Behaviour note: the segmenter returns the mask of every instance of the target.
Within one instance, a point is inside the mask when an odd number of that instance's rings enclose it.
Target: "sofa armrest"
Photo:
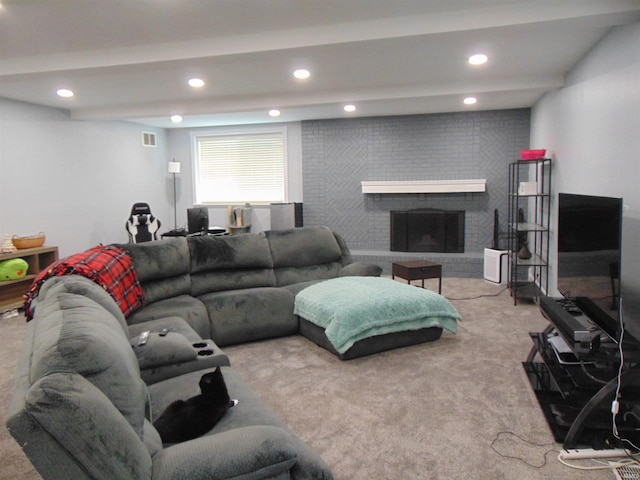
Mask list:
[[[107,480],[124,478],[141,479],[149,478],[152,468],[152,460],[149,452],[130,424],[106,395],[84,377],[75,373],[60,372],[50,374],[36,381],[25,394],[22,413],[9,425],[12,434],[23,447],[44,478],[87,479]],[[64,468],[64,475],[59,475]]]
[[[230,362],[227,355],[210,339],[199,339],[195,341],[190,340],[181,333],[170,331],[163,333],[153,331],[149,333],[146,343],[140,345],[139,340],[142,330],[139,336],[130,339],[133,350],[138,360],[141,378],[148,386],[160,381],[194,371],[207,369],[219,366],[229,366]],[[139,325],[153,324],[153,322],[147,322]]]
[[[339,246],[341,253],[341,262],[343,266],[350,265],[353,261],[352,256],[344,238],[344,237],[336,232],[332,232]]]
[[[298,460],[296,449],[291,434],[280,428],[271,426],[249,426],[202,437],[165,448],[153,457],[153,480],[204,480],[259,479],[280,478],[279,475],[292,469]]]
[[[382,273],[382,268],[378,265],[362,262],[354,262],[341,268],[338,273],[339,277],[350,276],[374,276],[379,277]]]
[[[169,332],[162,334],[155,332],[147,332],[148,338],[145,343],[141,345],[139,341],[142,334],[131,340],[133,350],[138,360],[141,371],[142,370],[160,367],[168,365],[196,360],[198,353],[191,342],[186,337],[179,333]]]

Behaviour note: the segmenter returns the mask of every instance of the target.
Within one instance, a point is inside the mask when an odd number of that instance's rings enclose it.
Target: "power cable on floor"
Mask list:
[[[469,297],[453,298],[447,297],[448,300],[457,300],[455,301],[463,300],[470,300],[477,299],[485,297],[496,297],[508,290],[508,287],[504,287],[502,290],[497,293],[493,294],[482,294],[477,296]]]
[[[544,467],[548,462],[547,455],[552,452],[561,453],[556,448],[551,448],[544,452],[543,459],[543,463],[539,465],[535,465],[520,457],[512,455],[504,454],[497,450],[495,444],[505,435],[511,435],[517,438],[526,444],[538,447],[543,447],[555,445],[555,443],[539,443],[528,440],[513,432],[509,431],[502,431],[497,433],[490,446],[492,450],[500,456],[504,458],[516,459],[533,468],[540,469]]]

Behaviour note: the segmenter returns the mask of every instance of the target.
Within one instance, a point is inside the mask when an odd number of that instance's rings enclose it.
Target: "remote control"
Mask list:
[[[149,338],[150,332],[151,331],[145,331],[141,333],[138,339],[138,346],[141,346],[146,344]]]

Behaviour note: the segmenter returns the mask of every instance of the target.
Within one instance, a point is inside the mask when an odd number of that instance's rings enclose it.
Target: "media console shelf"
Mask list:
[[[533,344],[532,350],[523,365],[541,408],[556,440],[568,449],[582,446],[596,448],[606,448],[607,442],[611,442],[613,429],[611,405],[618,387],[618,373],[620,362],[618,344],[591,322],[592,330],[585,334],[582,329],[573,330],[576,321],[589,325],[592,320],[573,316],[553,298],[540,297],[540,306],[542,313],[552,324],[542,332],[530,334]],[[628,335],[628,341],[623,342],[624,366],[620,379],[619,411],[616,424],[621,437],[629,439],[635,443],[639,440],[640,419],[636,414],[640,400],[640,343]],[[574,341],[576,335],[587,340]],[[566,349],[564,353],[559,350],[557,344]]]
[[[58,247],[52,247],[45,246],[41,247],[25,249],[20,249],[13,253],[0,253],[0,261],[16,258],[22,258],[28,263],[28,270],[26,276],[18,280],[4,281],[0,282],[0,313],[17,308],[21,307],[24,302],[23,296],[27,293],[33,281],[40,272],[58,259]]]

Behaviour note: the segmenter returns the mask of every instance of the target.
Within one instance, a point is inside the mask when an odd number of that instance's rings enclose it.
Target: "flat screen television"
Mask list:
[[[209,224],[208,207],[194,207],[187,209],[187,217],[188,233],[191,234],[204,233],[208,232],[209,228]]]
[[[566,298],[574,300],[582,310],[610,335],[615,337],[619,335],[620,271],[621,259],[622,211],[623,204],[620,198],[561,193],[558,200],[558,221],[557,238],[558,242],[557,283],[558,291]]]

